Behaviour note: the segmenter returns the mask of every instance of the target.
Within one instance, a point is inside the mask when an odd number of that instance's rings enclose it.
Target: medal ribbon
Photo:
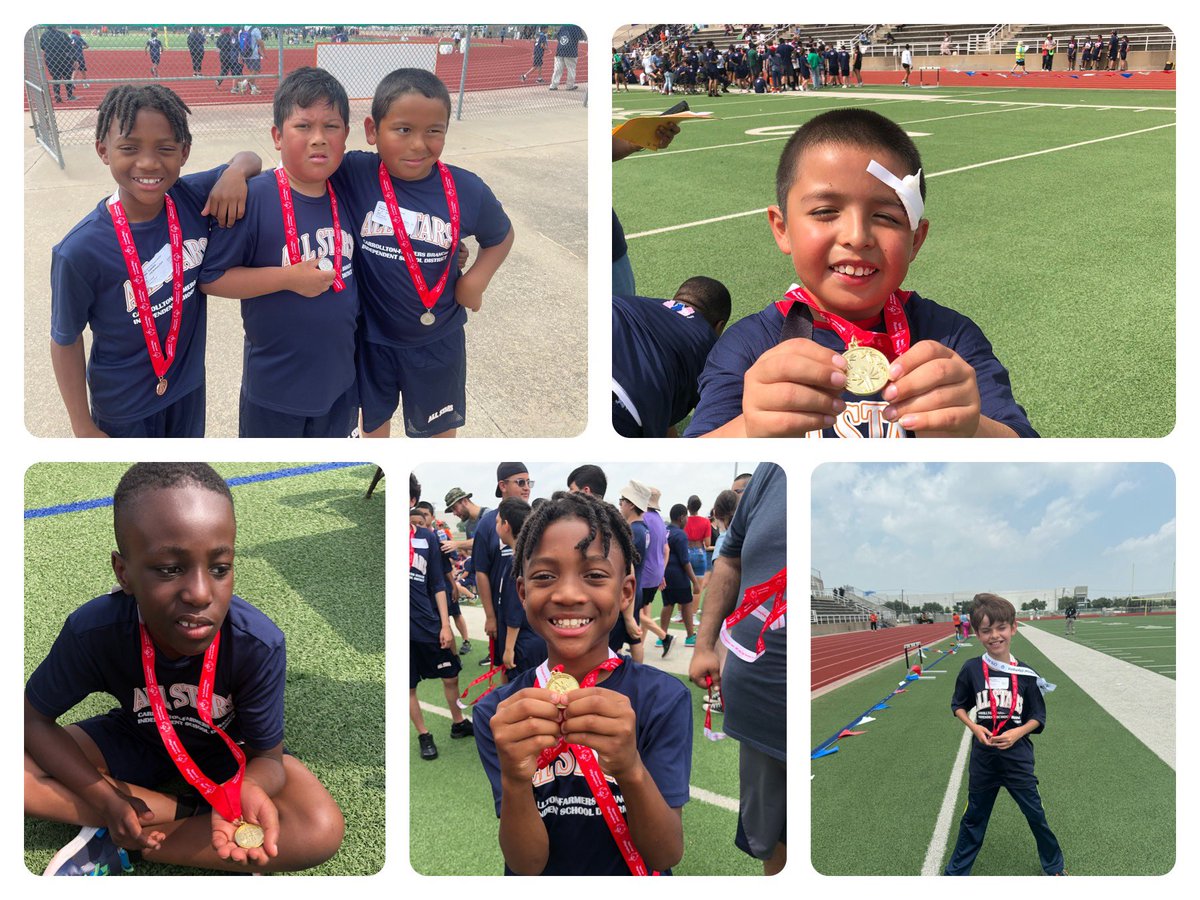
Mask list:
[[[745,589],[742,604],[721,623],[720,640],[732,652],[746,662],[754,662],[765,653],[764,635],[768,629],[783,628],[786,609],[786,566],[764,583]],[[738,643],[731,634],[731,628],[752,614],[764,621],[759,633],[755,650],[751,650]],[[759,611],[769,600],[774,600],[769,613]]]
[[[717,741],[727,738],[723,732],[714,732],[712,729],[712,714],[713,684],[711,676],[705,676],[705,684],[707,689],[709,702],[705,712],[704,732],[704,736],[711,741]]]
[[[221,729],[214,724],[211,711],[220,638],[219,629],[204,655],[196,707],[201,720],[222,739],[238,763],[238,769],[234,776],[222,784],[215,783],[200,770],[180,740],[171,722],[155,673],[155,648],[144,623],[139,622],[143,670],[148,698],[161,739],[179,772],[191,786],[198,790],[220,815],[230,822],[237,823],[241,818],[241,803],[240,792],[246,765],[246,756],[240,747]]]
[[[504,671],[503,663],[490,667],[486,672],[469,683],[456,702],[460,709],[465,709],[473,705],[499,686],[492,683],[496,675]],[[489,687],[469,702],[464,702],[471,689],[486,680]],[[489,659],[494,659],[495,638],[489,637]]]
[[[165,350],[161,347],[150,302],[148,289],[129,221],[117,194],[113,194],[108,205],[119,245],[126,265],[142,330],[154,372],[161,385],[175,356],[183,309],[183,266],[182,231],[173,200],[168,194],[164,196],[167,218],[172,270],[172,312]]]
[[[1008,714],[1003,722],[998,725],[996,723],[998,713],[996,696],[990,682],[988,665],[986,661],[982,661],[982,666],[985,683],[988,687],[988,693],[993,729],[990,734],[995,737],[1011,719],[1016,702],[1018,690],[1018,676],[1016,672],[1011,672],[1011,693]]]
[[[572,753],[604,818],[606,824],[631,873],[636,876],[657,875],[648,871],[639,851],[631,838],[627,824],[613,796],[593,750],[583,745],[569,743],[561,737],[558,743],[540,754],[536,763],[538,770],[551,765],[560,754],[568,750]],[[595,686],[601,672],[614,670],[623,664],[623,659],[610,650],[608,659],[586,675],[579,687],[586,688]],[[538,666],[536,673],[538,687],[545,688],[551,671],[563,671],[562,664],[550,670],[547,661]]]
[[[785,317],[793,302],[800,302],[812,308],[839,336],[848,348],[852,339],[860,346],[869,346],[881,351],[890,362],[908,350],[910,345],[910,331],[904,305],[910,292],[896,291],[889,295],[883,306],[883,315],[886,333],[875,332],[864,328],[860,324],[821,309],[814,298],[801,286],[793,284],[785,295],[785,299],[775,303],[777,307]]]
[[[294,203],[292,197],[288,175],[281,165],[275,169],[275,173],[282,212],[288,258],[291,265],[298,265],[301,261],[301,257]],[[334,236],[334,258],[333,262],[335,275],[332,289],[339,293],[345,286],[342,276],[342,234],[340,228],[336,197],[332,184],[327,183]]]
[[[441,178],[451,226],[451,236],[446,269],[432,289],[428,288],[402,218],[392,181],[385,164],[381,161],[379,169],[379,181],[395,237],[404,259],[415,289],[426,311],[431,311],[444,290],[449,274],[454,263],[460,231],[461,215],[453,176],[448,167],[439,161],[437,165]]]
[[[992,658],[986,652],[983,656],[983,661],[995,669],[1002,672],[1028,676],[1036,679],[1037,685],[1043,694],[1056,690],[1056,685],[1048,682],[1034,670],[1027,666],[1012,665]],[[970,624],[965,620],[963,624]]]

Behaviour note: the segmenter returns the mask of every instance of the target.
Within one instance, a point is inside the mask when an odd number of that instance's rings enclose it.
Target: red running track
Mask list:
[[[1176,90],[1176,72],[1138,70],[1125,73],[1109,72],[1051,72],[1031,71],[1024,75],[1005,71],[952,70],[943,66],[940,75],[940,86],[945,87],[963,87],[1048,88],[1076,89],[1135,90]],[[903,72],[862,71],[863,79],[868,85],[899,84],[903,76]],[[909,80],[915,87],[920,81],[920,73],[914,70]],[[926,71],[926,78],[932,77],[933,73]]]
[[[951,635],[954,629],[952,623],[938,623],[927,625],[909,625],[870,631],[860,631],[812,637],[812,691],[833,683],[867,671],[890,661],[898,661],[897,675],[903,675],[899,670],[902,665],[904,644],[920,641],[927,649],[936,642]],[[938,654],[950,644],[939,645]]]

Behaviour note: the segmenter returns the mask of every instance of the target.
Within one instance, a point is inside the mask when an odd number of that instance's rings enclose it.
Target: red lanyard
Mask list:
[[[218,629],[204,656],[196,707],[201,720],[219,736],[230,750],[238,764],[237,773],[223,784],[216,784],[200,770],[178,737],[170,719],[155,673],[155,648],[144,623],[139,623],[143,666],[147,695],[161,739],[178,770],[188,783],[201,793],[217,812],[229,822],[238,823],[241,817],[241,804],[240,791],[245,771],[246,759],[244,752],[225,732],[214,724],[211,711],[220,638]]]
[[[379,181],[394,234],[404,259],[415,289],[426,312],[422,317],[422,324],[433,324],[431,311],[444,289],[454,262],[459,237],[461,217],[454,180],[449,168],[439,161],[437,165],[442,182],[450,220],[451,236],[446,269],[432,289],[428,288],[405,227],[390,175],[385,165],[381,160],[379,171]]]
[[[456,702],[461,709],[465,709],[473,705],[499,686],[492,683],[496,675],[504,671],[502,662],[489,668],[486,672],[469,683]],[[471,689],[486,680],[489,687],[469,702],[464,702]],[[489,650],[488,659],[494,659],[495,639],[489,637]]]
[[[910,292],[898,291],[891,293],[883,305],[883,312],[886,334],[868,330],[856,323],[821,309],[812,296],[802,287],[796,286],[785,294],[785,299],[776,303],[777,308],[785,315],[792,302],[801,302],[821,315],[849,348],[851,339],[856,340],[859,346],[869,346],[881,351],[891,361],[906,352],[910,345],[910,331],[903,305]]]
[[[584,745],[567,743],[564,737],[558,743],[540,754],[536,763],[538,770],[550,766],[560,754],[569,750],[575,758],[609,830],[631,873],[638,876],[657,874],[649,872],[629,833],[629,829],[609,788],[594,751]],[[586,688],[595,686],[601,672],[614,670],[623,664],[623,659],[613,655],[586,675],[580,686]],[[560,665],[550,670],[546,662],[537,668],[537,683],[539,687],[545,688],[550,671],[561,671],[564,667]]]
[[[786,566],[764,583],[749,588],[744,592],[742,604],[721,623],[720,639],[735,655],[747,662],[754,662],[765,653],[764,633],[773,627],[780,627],[786,613]],[[755,649],[751,650],[741,645],[732,637],[731,628],[751,614],[763,619],[764,623],[759,633]],[[760,609],[767,601],[774,599],[769,613],[759,613]]]
[[[291,265],[299,264],[301,259],[294,203],[292,199],[288,175],[281,165],[275,171],[282,212],[288,258]],[[327,183],[332,218],[334,253],[333,265],[334,273],[333,291],[338,292],[343,290],[345,286],[342,276],[342,234],[340,228],[336,197],[332,184]]]
[[[1016,702],[1018,691],[1018,677],[1015,672],[1011,673],[1011,693],[1007,716],[1003,722],[998,725],[995,725],[998,713],[997,701],[991,685],[987,663],[982,661],[983,676],[988,692],[993,729],[991,735],[996,737],[1011,718]]]
[[[712,731],[713,684],[711,676],[705,675],[705,682],[709,701],[705,713],[704,732],[704,736],[711,741],[717,741],[727,738],[723,732]],[[722,703],[726,702],[722,695]]]
[[[165,354],[160,344],[146,282],[128,219],[121,203],[115,196],[109,204],[109,210],[128,273],[141,326],[155,376],[159,379],[155,389],[157,396],[162,396],[167,388],[166,374],[175,356],[183,309],[183,265],[182,232],[172,197],[164,195],[167,218],[172,270],[172,304],[171,321],[166,342]]]

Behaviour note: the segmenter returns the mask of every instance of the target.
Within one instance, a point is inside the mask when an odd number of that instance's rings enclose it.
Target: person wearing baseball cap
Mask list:
[[[501,462],[497,469],[497,486],[495,492],[496,498],[516,497],[529,502],[531,492],[534,482],[529,477],[526,465],[520,462]]]

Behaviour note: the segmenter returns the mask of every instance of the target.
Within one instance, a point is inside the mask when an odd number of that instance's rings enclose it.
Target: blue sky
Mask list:
[[[1175,587],[1175,478],[1169,467],[1159,464],[829,464],[818,467],[812,477],[812,567],[820,572],[827,587],[849,584],[863,590],[916,593],[1040,592],[1087,584],[1091,598],[1129,593],[1132,573],[1134,593],[1165,591]]]

